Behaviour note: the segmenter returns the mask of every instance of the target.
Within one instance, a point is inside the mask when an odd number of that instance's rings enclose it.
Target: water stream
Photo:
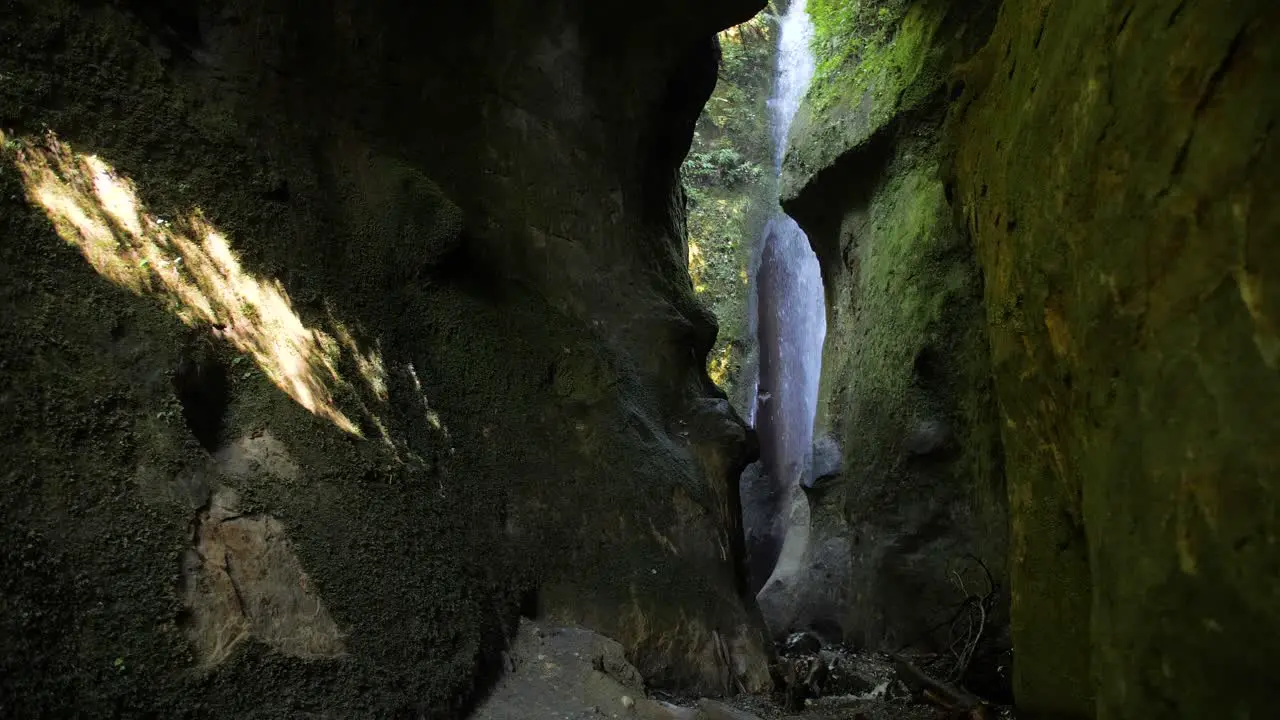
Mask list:
[[[771,114],[771,126],[775,152],[775,172],[780,174],[791,124],[812,79],[816,66],[811,47],[814,31],[812,23],[806,11],[806,0],[793,0],[779,23],[779,45],[773,92],[768,104]]]
[[[779,211],[768,222],[760,240],[753,280],[751,324],[759,346],[759,371],[755,401],[749,404],[748,419],[759,431],[764,469],[778,489],[812,484],[812,447],[822,349],[826,328],[824,297],[819,265],[806,236],[793,219]],[[810,45],[813,29],[803,0],[793,0],[780,22],[779,50],[773,93],[769,101],[775,150],[775,172],[780,173],[791,123],[812,79],[815,64]]]

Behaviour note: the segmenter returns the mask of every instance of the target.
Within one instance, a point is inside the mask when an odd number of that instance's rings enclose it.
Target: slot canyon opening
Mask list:
[[[744,472],[740,485],[747,553],[747,584],[753,594],[796,573],[806,552],[808,515],[804,490],[814,486],[814,433],[826,316],[825,297],[818,259],[801,227],[779,207],[781,177],[790,127],[814,73],[813,27],[803,0],[794,0],[777,14],[766,13],[721,34],[722,65],[719,85],[700,121],[683,173],[690,193],[690,270],[697,291],[709,300],[721,323],[722,338],[710,361],[712,378],[725,387],[747,424],[757,430],[761,458]],[[775,636],[790,629],[779,619],[766,617]],[[731,264],[736,272],[718,273]],[[730,282],[718,282],[726,274]]]
[[[709,2],[359,3],[16,0],[0,16],[0,227],[0,438],[4,451],[0,717],[413,717],[488,720],[615,716],[637,718],[1262,718],[1276,715],[1269,684],[1280,641],[1280,248],[1275,151],[1280,149],[1280,2],[1045,3],[1038,0],[713,0]]]

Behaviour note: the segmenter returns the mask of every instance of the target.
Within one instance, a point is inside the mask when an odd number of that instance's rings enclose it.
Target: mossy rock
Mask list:
[[[1178,717],[1265,717],[1275,712],[1267,681],[1280,639],[1275,471],[1280,394],[1275,329],[1280,306],[1269,290],[1280,272],[1275,173],[1264,158],[1276,156],[1280,55],[1273,40],[1280,14],[1274,3],[1157,2],[1122,8],[1104,1],[1057,4],[1009,0],[986,50],[967,66],[951,133],[959,149],[953,178],[983,268],[996,389],[1001,404],[1012,510],[1013,632],[1018,703],[1031,716],[1125,718]]]
[[[818,62],[811,88],[794,121],[782,181],[783,200],[796,197],[814,176],[831,166],[844,152],[866,145],[896,119],[937,103],[951,81],[953,67],[984,41],[994,18],[995,3],[955,3],[944,0],[860,0],[856,2],[816,0],[807,6],[815,25],[814,47]]]

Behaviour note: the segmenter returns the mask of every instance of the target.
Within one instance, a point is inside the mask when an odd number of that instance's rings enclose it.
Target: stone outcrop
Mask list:
[[[689,286],[678,168],[716,74],[715,32],[759,10],[751,0],[624,7],[619,3],[179,2],[84,3],[12,2],[0,16],[0,125],[4,143],[0,187],[0,341],[5,382],[0,394],[0,440],[4,449],[0,638],[0,714],[187,716],[196,706],[223,716],[448,717],[462,712],[493,671],[518,610],[583,624],[616,639],[647,681],[711,692],[768,687],[765,640],[744,584],[736,477],[753,452],[751,437],[703,369],[717,329]],[[210,460],[267,432],[292,470]]]

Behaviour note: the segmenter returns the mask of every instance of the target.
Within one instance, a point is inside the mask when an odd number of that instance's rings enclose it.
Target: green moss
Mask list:
[[[840,440],[846,464],[842,509],[851,526],[874,528],[874,534],[914,548],[910,563],[895,555],[895,546],[870,545],[853,563],[868,599],[848,611],[847,626],[876,644],[884,637],[927,637],[940,612],[952,602],[948,565],[969,553],[982,558],[997,578],[1004,572],[1004,488],[998,462],[998,430],[986,379],[989,373],[977,270],[962,235],[956,229],[941,177],[941,156],[927,128],[891,146],[882,146],[848,164],[865,175],[865,182],[825,187],[827,195],[805,197],[791,208],[821,252],[829,307],[817,426]],[[918,458],[903,449],[906,440],[923,423],[941,423],[954,434],[955,450],[938,458]],[[937,520],[938,508],[947,508],[945,521]]]
[[[868,134],[899,110],[910,107],[927,93],[930,78],[922,76],[934,52],[934,36],[940,27],[946,11],[945,3],[892,0],[844,3],[827,0],[816,0],[809,7],[815,25],[814,48],[818,61],[809,99],[815,113],[828,113],[840,104],[859,105],[868,94],[872,106]]]
[[[909,0],[850,2],[813,0],[808,8],[815,22],[816,77],[795,121],[782,179],[783,205],[805,228],[822,264],[829,313],[817,426],[841,440],[846,467],[841,489],[846,520],[880,539],[861,550],[852,567],[863,597],[849,612],[847,626],[870,643],[892,645],[905,637],[926,638],[956,600],[950,578],[960,557],[978,556],[998,579],[1005,573],[1006,504],[981,302],[981,279],[943,183],[944,155],[938,137],[945,85],[953,64],[980,40],[994,4]],[[917,455],[910,445],[923,428],[944,428],[947,447]],[[991,627],[1004,625],[1004,606],[992,608]]]
[[[690,152],[681,169],[688,196],[689,269],[696,294],[718,319],[719,327],[716,343],[708,357],[709,375],[732,399],[738,401],[737,380],[754,339],[747,337],[747,281],[750,250],[775,204],[776,192],[767,105],[776,45],[775,19],[767,10],[746,23],[721,33],[722,65],[717,85],[698,122]]]
[[[914,354],[925,346],[934,346],[936,351],[948,350],[960,328],[947,328],[946,319],[959,302],[971,296],[974,279],[973,267],[952,260],[950,244],[955,242],[936,162],[926,160],[894,174],[873,194],[865,221],[854,238],[854,232],[844,235],[845,251],[856,256],[859,269],[856,284],[848,278],[838,278],[834,289],[839,306],[824,355],[824,388],[839,388],[847,403],[858,397],[908,398],[912,392]],[[848,420],[847,406],[824,407],[827,425],[834,421],[831,413]],[[893,428],[882,428],[876,435],[892,434]]]
[[[955,64],[967,57],[986,36],[996,4],[989,2],[962,4],[933,0],[861,0],[846,3],[835,0],[814,0],[807,6],[815,26],[813,46],[817,65],[814,80],[793,125],[790,149],[784,168],[782,188],[783,200],[795,197],[815,174],[832,165],[843,153],[861,147],[897,117],[928,110],[941,101],[940,92],[949,79]]]
[[[1280,383],[1265,341],[1272,334],[1278,305],[1253,292],[1280,279],[1276,173],[1261,158],[1275,151],[1280,114],[1274,7],[1265,3],[1151,2],[1125,8],[1096,0],[1048,6],[1032,0],[1009,0],[989,45],[965,73],[966,89],[952,126],[959,149],[954,177],[985,276],[995,386],[1001,402],[1013,523],[1012,554],[1013,629],[1019,709],[1053,718],[1266,717],[1275,714],[1269,667],[1280,648],[1280,584],[1275,539],[1280,531],[1275,483]]]

